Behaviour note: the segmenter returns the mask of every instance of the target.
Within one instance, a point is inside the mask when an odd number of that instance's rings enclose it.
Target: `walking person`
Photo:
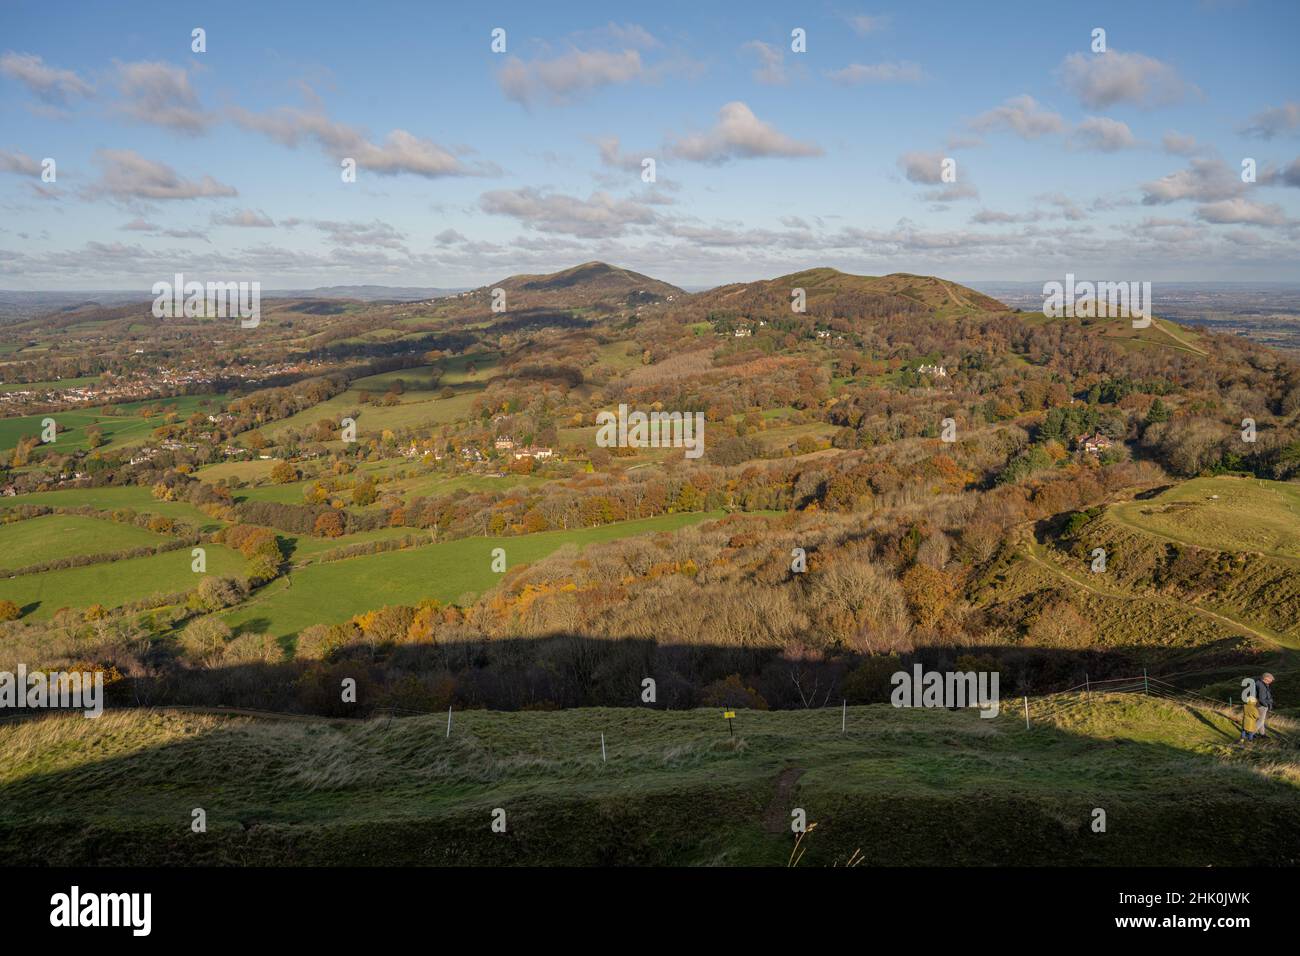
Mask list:
[[[1266,737],[1266,720],[1268,712],[1273,708],[1274,704],[1271,688],[1275,676],[1270,673],[1264,673],[1256,683],[1256,692],[1259,715],[1255,731],[1257,737]]]

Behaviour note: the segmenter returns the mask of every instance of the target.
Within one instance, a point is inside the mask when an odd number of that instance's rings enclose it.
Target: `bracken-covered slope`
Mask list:
[[[871,306],[873,311],[996,312],[1009,311],[1004,304],[960,284],[935,277],[898,273],[882,276],[864,276],[845,273],[829,267],[820,267],[757,282],[728,284],[693,296],[693,303],[725,310],[765,311],[777,304],[789,312],[792,289],[805,290],[808,312],[814,313],[823,309],[841,313],[850,307]]]
[[[577,309],[594,305],[632,305],[658,302],[685,296],[680,288],[636,272],[600,262],[590,262],[549,274],[522,274],[510,276],[474,293],[490,295],[491,289],[500,288],[505,290],[510,300],[510,307],[537,308],[541,307]]]

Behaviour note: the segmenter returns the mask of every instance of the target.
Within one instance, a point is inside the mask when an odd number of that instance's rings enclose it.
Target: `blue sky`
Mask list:
[[[862,273],[926,272],[961,280],[1039,280],[1074,274],[1116,280],[1300,280],[1300,72],[1294,52],[1300,4],[1260,2],[1036,3],[568,4],[312,3],[132,4],[7,2],[0,18],[0,287],[20,289],[145,288],[179,270],[200,279],[259,279],[267,288],[366,283],[469,287],[519,272],[544,272],[598,257],[688,286],[772,276],[819,264]],[[357,182],[342,182],[340,161],[357,160]],[[205,29],[207,52],[191,52],[192,28]],[[1242,159],[1256,160],[1256,182],[1241,182]],[[506,30],[506,52],[490,50],[492,29]],[[656,182],[643,183],[641,160],[655,159]],[[806,52],[791,50],[793,29],[806,31]],[[41,180],[43,159],[55,159],[57,180]],[[1093,52],[1092,31],[1105,29],[1106,53]],[[941,180],[943,159],[955,160],[956,182]]]

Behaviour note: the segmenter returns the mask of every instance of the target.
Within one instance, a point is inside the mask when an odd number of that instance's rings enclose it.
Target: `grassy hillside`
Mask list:
[[[1300,863],[1300,777],[1295,748],[1277,739],[1248,749],[1235,746],[1236,729],[1226,717],[1153,697],[1101,696],[1033,703],[1030,730],[1015,706],[989,721],[971,711],[897,710],[885,704],[851,709],[842,735],[839,709],[738,714],[733,741],[719,710],[590,709],[558,712],[456,712],[448,739],[445,715],[364,722],[272,719],[182,712],[112,711],[97,721],[64,715],[0,724],[0,849],[11,863],[308,864],[591,864],[786,865],[792,845],[791,810],[802,807],[815,828],[806,838],[803,865],[843,864],[858,850],[867,865],[1249,864],[1252,847],[1268,847],[1273,864]],[[193,808],[207,811],[207,834],[190,832]],[[506,834],[489,829],[493,808],[506,810]],[[1094,808],[1106,810],[1106,833],[1091,831]]]
[[[1300,484],[1229,476],[1194,479],[1169,488],[1153,498],[1122,503],[1112,508],[1110,513],[1120,523],[1163,539],[1196,547],[1226,551],[1254,552],[1300,566]]]

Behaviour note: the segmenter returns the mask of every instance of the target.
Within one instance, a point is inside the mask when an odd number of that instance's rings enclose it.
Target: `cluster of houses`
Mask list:
[[[513,439],[508,437],[495,439],[494,446],[497,451],[504,451],[510,453],[514,459],[531,458],[538,460],[545,460],[553,457],[553,451],[550,447],[528,445],[530,446],[517,445]]]
[[[554,456],[554,450],[548,446],[524,445],[516,443],[511,437],[495,438],[494,447],[497,452],[504,453],[516,460],[531,458],[537,461],[547,460]],[[459,455],[464,461],[474,464],[486,462],[487,457],[480,448],[474,445],[466,445],[460,448]],[[421,449],[417,442],[413,441],[402,453],[405,458],[420,458],[426,453],[426,449]],[[435,448],[432,452],[435,461],[441,461],[445,456],[443,452]]]
[[[160,367],[116,376],[106,372],[97,381],[75,386],[43,388],[13,388],[0,392],[0,406],[17,411],[28,406],[94,406],[164,398],[185,394],[200,394],[211,389],[219,378],[225,380],[237,379],[252,384],[271,378],[293,374],[305,375],[325,371],[326,363],[316,360],[293,362],[278,362],[261,365],[231,365],[221,370],[218,376],[204,360],[197,360],[192,367]],[[144,349],[134,349],[135,354],[142,354]]]
[[[931,364],[921,364],[917,370],[919,374],[925,375],[929,375],[940,378],[947,377],[948,373],[945,367],[941,365]]]

